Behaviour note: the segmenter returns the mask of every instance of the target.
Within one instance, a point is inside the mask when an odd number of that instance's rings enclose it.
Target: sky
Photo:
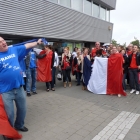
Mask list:
[[[112,10],[110,14],[110,19],[113,24],[114,22],[113,33],[112,39],[116,40],[118,43],[123,44],[126,42],[127,46],[131,41],[135,40],[134,39],[135,36],[138,39],[140,39],[140,0],[117,0],[116,9],[117,10]]]

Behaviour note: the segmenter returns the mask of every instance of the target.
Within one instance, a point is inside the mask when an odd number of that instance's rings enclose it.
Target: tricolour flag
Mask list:
[[[126,94],[123,90],[122,84],[123,72],[123,67],[122,69],[123,62],[123,58],[121,54],[117,53],[118,54],[114,54],[109,58],[105,58],[95,57],[95,60],[92,66],[92,71],[90,79],[87,86],[88,90],[92,92],[92,93],[99,94],[117,95],[120,94],[126,96]]]

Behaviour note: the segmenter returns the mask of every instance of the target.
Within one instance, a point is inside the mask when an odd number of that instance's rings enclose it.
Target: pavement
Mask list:
[[[56,91],[46,92],[45,83],[37,83],[37,95],[32,95],[31,97],[27,97],[27,113],[25,122],[25,126],[30,130],[27,132],[20,132],[23,136],[22,140],[140,140],[140,95],[130,94],[129,91],[127,97],[121,97],[105,95],[98,95],[91,93],[87,91],[83,91],[81,86],[76,86],[76,83],[73,79],[72,87],[63,88],[63,82],[57,82]],[[1,136],[0,140],[4,140]]]

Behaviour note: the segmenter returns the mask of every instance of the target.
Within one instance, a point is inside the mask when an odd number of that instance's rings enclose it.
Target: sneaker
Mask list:
[[[34,95],[38,93],[36,92],[35,90],[33,93]]]
[[[139,91],[136,91],[136,95],[139,95]]]
[[[49,92],[49,89],[46,89],[47,92]]]
[[[75,85],[78,86],[80,86],[80,84]]]
[[[133,88],[130,92],[131,94],[135,92],[135,90]]]
[[[50,90],[55,91],[55,89],[53,88]]]
[[[25,132],[29,131],[27,130],[29,129],[24,126],[23,128],[14,128],[19,131]]]
[[[30,97],[31,96],[30,92],[26,94],[28,95],[26,96]]]
[[[118,94],[118,97],[121,97],[121,94]]]

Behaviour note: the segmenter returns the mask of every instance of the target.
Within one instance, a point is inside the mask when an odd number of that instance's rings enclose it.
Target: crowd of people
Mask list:
[[[122,70],[123,74],[122,83],[123,89],[126,93],[127,88],[126,83],[129,85],[131,90],[130,93],[134,93],[136,90],[136,94],[139,94],[139,85],[140,59],[139,50],[138,46],[131,44],[127,45],[129,46],[125,48],[122,46],[114,46],[111,44],[107,46],[101,46],[100,42],[96,42],[94,47],[92,49],[84,47],[82,49],[78,48],[74,48],[73,52],[70,52],[69,47],[64,47],[63,51],[60,61],[57,52],[51,45],[46,45],[43,50],[41,54],[37,54],[35,50],[33,49],[24,57],[26,66],[24,77],[25,81],[25,85],[24,88],[27,93],[27,96],[31,96],[31,91],[33,95],[34,94],[37,94],[36,89],[36,80],[41,81],[46,83],[46,91],[49,92],[50,90],[55,91],[56,79],[56,69],[58,69],[59,73],[61,73],[63,78],[62,79],[64,88],[73,86],[72,85],[71,80],[71,75],[75,76],[75,80],[77,81],[76,86],[83,85],[83,90],[87,89],[87,84],[83,81],[87,79],[82,77],[84,77],[84,72],[86,76],[87,74],[87,70],[88,69],[84,70],[84,58],[86,57],[90,61],[89,68],[93,63],[94,65],[94,58],[97,57],[105,58],[109,58],[113,56],[113,54],[120,54],[119,57],[121,56],[122,58]],[[42,74],[43,71],[42,67],[48,67],[45,69],[45,73]],[[45,79],[42,79],[42,75],[45,76]],[[114,56],[117,57],[118,55]],[[44,63],[45,60],[46,63]]]
[[[11,126],[18,130],[25,132],[29,130],[24,126],[24,121],[26,113],[26,96],[24,90],[27,91],[27,96],[31,96],[31,92],[33,94],[37,94],[36,89],[36,80],[40,81],[45,82],[46,86],[46,91],[49,92],[50,90],[55,91],[56,79],[55,80],[56,74],[56,70],[58,67],[58,72],[62,74],[62,79],[64,88],[72,86],[71,80],[71,75],[75,76],[76,82],[77,80],[76,86],[83,85],[83,90],[87,90],[87,82],[90,76],[87,71],[91,71],[91,67],[94,63],[95,57],[107,58],[111,58],[113,56],[118,57],[122,57],[121,61],[122,65],[122,72],[123,74],[122,83],[121,83],[124,91],[128,90],[127,89],[126,84],[126,78],[131,90],[130,93],[134,93],[135,92],[138,96],[140,89],[139,90],[140,76],[140,55],[138,46],[130,44],[126,49],[121,46],[115,46],[111,44],[108,46],[101,46],[100,42],[96,42],[94,47],[90,50],[91,49],[85,47],[81,49],[79,48],[74,48],[74,52],[70,52],[69,47],[64,47],[61,59],[60,61],[56,50],[50,45],[44,45],[44,49],[37,53],[34,47],[42,43],[42,40],[40,39],[36,42],[28,43],[24,45],[20,45],[16,47],[8,47],[5,40],[0,36],[0,93],[2,97],[4,104],[5,109],[10,122]],[[17,115],[15,123],[14,121],[14,107],[13,100],[15,101],[17,109]],[[85,69],[84,65],[88,65]],[[113,55],[117,53],[119,55]],[[61,80],[60,76],[58,80]],[[25,86],[23,90],[22,86]],[[85,59],[89,61],[84,61]]]
[[[123,90],[125,91],[127,90],[126,85],[126,79],[127,81],[128,86],[129,85],[131,90],[130,93],[132,93],[136,92],[137,96],[139,93],[139,86],[140,78],[139,80],[140,64],[140,57],[139,50],[138,46],[131,44],[127,45],[129,46],[125,48],[122,46],[114,46],[111,44],[108,46],[102,46],[101,47],[100,42],[96,42],[94,47],[90,50],[89,48],[83,48],[82,50],[78,48],[74,48],[73,54],[72,52],[71,54],[68,47],[64,48],[64,52],[62,55],[62,60],[59,69],[62,69],[64,87],[66,87],[66,84],[69,83],[69,87],[71,87],[71,77],[70,75],[71,71],[73,76],[74,74],[77,81],[77,85],[78,87],[81,83],[81,82],[82,80],[83,87],[83,89],[87,89],[83,80],[82,75],[85,73],[83,72],[87,72],[87,69],[84,71],[83,67],[84,63],[84,57],[87,57],[90,61],[92,66],[93,63],[94,65],[94,58],[96,57],[109,58],[113,56],[114,56],[114,54],[120,54],[119,57],[122,57],[122,71],[123,75],[122,82]],[[117,55],[115,55],[115,57],[119,56]]]

